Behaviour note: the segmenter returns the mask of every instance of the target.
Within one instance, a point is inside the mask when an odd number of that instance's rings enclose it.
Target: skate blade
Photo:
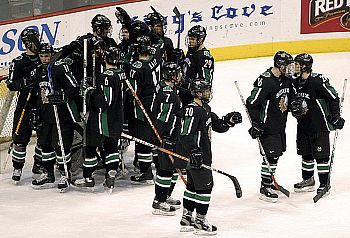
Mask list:
[[[111,188],[105,187],[105,192],[110,195],[114,192],[113,191],[114,187]]]
[[[152,180],[146,180],[139,182],[135,181],[131,181],[131,184],[136,185],[154,185],[154,181]]]
[[[195,229],[193,233],[194,235],[207,236],[212,236],[217,234],[217,231],[207,231],[196,229]]]
[[[20,181],[15,181],[14,179],[13,183],[14,181],[14,185],[20,185]]]
[[[154,209],[152,212],[153,215],[169,216],[175,216],[175,212],[171,211],[173,212],[166,212],[158,209]]]
[[[193,232],[194,231],[194,227],[192,226],[181,226],[180,231],[181,232]]]
[[[308,192],[312,192],[316,190],[315,187],[316,186],[308,186],[310,187],[305,187],[300,189],[296,188],[294,188],[294,192],[299,193]]]
[[[55,184],[53,183],[47,183],[49,184],[37,185],[33,185],[32,183],[32,188],[36,190],[45,189],[50,189],[55,187]]]
[[[71,184],[71,187],[78,190],[86,192],[90,192],[93,193],[95,189],[95,187],[83,187],[77,186],[73,184]]]
[[[60,188],[58,189],[60,193],[64,193],[68,191],[70,188],[69,186],[65,188]]]
[[[261,194],[260,195],[259,199],[264,201],[272,203],[276,203],[278,200],[278,198],[271,198],[264,196],[266,195]]]

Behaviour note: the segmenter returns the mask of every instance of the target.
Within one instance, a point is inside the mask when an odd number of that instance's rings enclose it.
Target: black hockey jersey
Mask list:
[[[55,92],[63,92],[67,102],[62,104],[57,105],[60,122],[67,123],[74,123],[80,121],[79,113],[77,107],[76,100],[79,96],[79,87],[77,82],[64,60],[58,60],[52,65],[46,66],[42,65],[38,67],[35,71],[35,75],[39,82],[40,94],[40,98],[39,102],[40,108],[41,118],[44,123],[56,123],[54,114],[53,105],[47,103],[47,96]]]
[[[122,131],[124,117],[123,112],[123,103],[124,97],[123,88],[123,84],[122,82],[126,79],[126,75],[123,69],[107,69],[97,78],[96,83],[96,93],[100,95],[104,98],[105,108],[94,108],[90,113],[88,121],[87,126],[90,130],[95,131],[104,136],[119,139]]]
[[[179,133],[180,126],[181,120],[181,102],[179,97],[175,89],[167,85],[163,81],[159,82],[160,88],[156,95],[152,104],[152,112],[156,119],[156,124],[158,132],[163,136],[167,136],[173,139],[171,141],[177,141]]]
[[[264,134],[277,134],[285,131],[286,124],[288,111],[288,106],[289,102],[295,98],[295,90],[293,87],[291,79],[286,77],[282,75],[278,78],[273,75],[270,68],[260,75],[254,83],[254,87],[246,101],[246,105],[250,115],[252,121],[259,121],[264,123],[265,127]]]
[[[137,96],[138,96],[147,112],[147,113],[151,113],[151,105],[153,101],[153,98],[156,92],[156,87],[160,80],[160,72],[161,62],[159,62],[159,58],[151,54],[148,60],[139,60],[134,62],[131,66],[130,72],[129,76],[130,82],[136,92]],[[142,121],[146,121],[145,120],[142,110],[134,99],[134,117]]]
[[[213,76],[214,68],[214,60],[210,53],[210,51],[205,48],[194,52],[188,51],[185,59],[183,65],[184,79],[181,85],[179,94],[183,104],[186,105],[192,101],[193,97],[190,91],[190,87],[192,80],[199,77],[203,78],[212,85]]]
[[[184,108],[184,116],[181,124],[180,139],[180,143],[182,148],[180,151],[184,153],[184,155],[188,157],[191,151],[197,148],[201,149],[203,153],[203,163],[210,166],[212,162],[211,139],[211,131],[213,130],[220,133],[226,132],[229,128],[215,113],[211,112],[211,109],[209,105],[205,104],[202,107],[193,101]]]
[[[339,105],[339,99],[338,95],[336,91],[330,84],[328,78],[321,74],[315,73],[311,73],[309,77],[305,81],[300,77],[293,79],[293,83],[296,89],[297,93],[297,98],[302,98],[303,100],[304,113],[298,120],[298,129],[302,130],[306,134],[311,134],[322,131],[326,131],[333,130],[333,127],[327,122],[326,118],[329,114],[334,115],[340,112]]]
[[[36,103],[38,92],[37,83],[35,77],[32,76],[31,73],[40,63],[40,61],[37,55],[30,55],[23,53],[14,59],[11,63],[9,71],[9,77],[6,82],[9,90],[14,91],[18,91],[18,96],[16,110],[22,111],[28,96],[29,91],[31,91],[31,97],[29,102],[28,102],[26,110],[29,111],[29,108],[32,108]],[[22,88],[29,84],[33,84],[32,89]]]

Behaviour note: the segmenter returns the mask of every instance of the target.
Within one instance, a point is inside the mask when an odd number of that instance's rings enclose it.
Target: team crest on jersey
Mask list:
[[[288,97],[287,95],[283,95],[280,99],[279,104],[280,111],[283,113],[286,111],[287,111],[288,103]]]
[[[133,66],[133,67],[137,68],[141,68],[142,67],[142,63],[139,61],[137,61],[132,64]]]

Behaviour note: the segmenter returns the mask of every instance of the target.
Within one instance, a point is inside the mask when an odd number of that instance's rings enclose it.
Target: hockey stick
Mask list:
[[[329,191],[330,187],[330,179],[335,152],[337,139],[338,137],[339,130],[337,129],[336,128],[335,135],[333,140],[333,144],[332,151],[330,161],[329,172],[328,176],[327,185],[324,189],[315,196],[313,198],[314,203],[315,203],[321,198]],[[347,80],[348,79],[344,79],[342,97],[341,95],[340,106],[340,114],[342,111],[344,101],[346,88]]]
[[[86,102],[87,104],[86,97],[86,90],[84,90],[83,95],[83,113],[82,117],[83,123],[83,137],[82,139],[83,143],[83,147],[82,156],[84,160],[86,156],[86,132],[87,114],[87,107]],[[83,76],[82,85],[85,87],[87,84],[87,39],[84,39],[83,59]]]
[[[145,109],[141,101],[136,93],[129,80],[125,80],[125,81],[133,96],[137,102],[146,118],[151,127],[160,143],[162,143],[162,139],[153,123]],[[176,168],[176,170],[179,174],[180,178],[181,178],[185,185],[187,185],[187,181],[186,180],[182,174],[180,169]],[[170,159],[173,165],[174,165],[174,160],[171,155],[169,155],[169,159]]]
[[[274,175],[272,170],[270,164],[267,159],[266,154],[263,147],[259,137],[257,138],[256,138],[259,145],[260,150],[263,156],[263,159],[268,168],[268,170],[270,174],[274,184],[277,189],[288,197],[290,196],[290,192],[277,183],[277,182]],[[235,84],[241,100],[246,112],[249,119],[250,123],[252,123],[252,119],[251,118],[248,110],[244,99],[240,89],[237,81],[234,81]]]
[[[180,38],[181,32],[180,34],[181,26],[181,15],[177,7],[175,6],[173,10],[174,15],[175,14],[179,21],[178,24],[178,31],[177,35],[178,33],[177,47],[179,50],[180,46]]]
[[[67,180],[69,179],[68,167],[64,150],[64,146],[63,141],[61,129],[59,117],[58,113],[57,106],[55,103],[53,106],[55,119],[56,123],[57,131],[60,147],[61,152],[62,156],[64,169]],[[51,92],[53,92],[53,85],[51,71],[52,64],[55,62],[50,62],[50,63],[47,68],[48,72],[48,77],[51,88]],[[68,189],[70,185],[68,181],[67,183],[67,187]]]
[[[190,161],[190,159],[174,152],[163,148],[152,144],[142,140],[133,136],[127,135],[129,134],[122,133],[121,136],[130,140],[134,140],[134,141],[144,145],[160,151],[166,153],[166,154],[174,156],[185,161]],[[236,177],[220,170],[216,169],[204,164],[202,164],[201,167],[221,174],[226,176],[230,178],[234,185],[236,193],[237,198],[243,197],[242,196],[242,191],[239,183]]]
[[[16,127],[15,132],[13,136],[16,137],[19,133],[20,128],[22,123],[23,118],[25,114],[27,105],[31,97],[31,90],[28,94],[24,105],[18,122]],[[3,166],[3,170],[5,170],[10,156],[12,154],[13,146],[13,142],[12,142],[9,147],[5,162]]]

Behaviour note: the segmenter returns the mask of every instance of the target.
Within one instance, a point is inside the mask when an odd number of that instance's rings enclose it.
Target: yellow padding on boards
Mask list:
[[[297,41],[279,42],[274,42],[258,44],[242,45],[226,47],[218,48],[210,48],[210,51],[216,61],[220,61],[229,60],[249,58],[272,56],[279,50],[283,50],[291,54],[308,53],[318,53],[339,52],[350,51],[350,38],[339,38],[335,39],[308,40]]]

